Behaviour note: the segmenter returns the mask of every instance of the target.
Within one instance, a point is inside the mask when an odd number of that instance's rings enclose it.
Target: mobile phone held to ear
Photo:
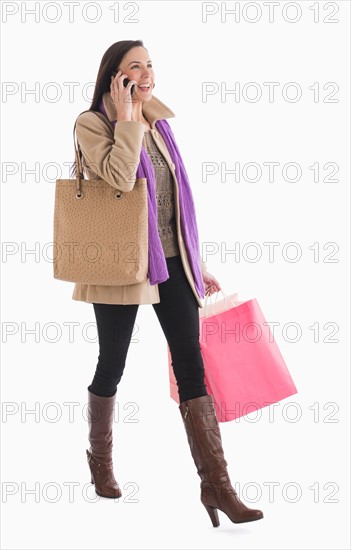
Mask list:
[[[123,82],[124,87],[128,87],[127,86],[130,81],[128,78],[124,78],[123,81]],[[130,93],[133,94],[134,90],[134,85],[135,87],[134,83],[131,88]],[[117,73],[115,70],[113,73],[112,71],[112,76],[115,77]]]
[[[130,81],[128,78],[125,78],[123,81],[123,82],[124,87],[128,87],[127,86]],[[133,94],[135,85],[134,84],[131,86],[130,93]]]

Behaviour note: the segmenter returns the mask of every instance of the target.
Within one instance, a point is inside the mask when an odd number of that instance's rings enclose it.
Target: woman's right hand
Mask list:
[[[117,116],[117,120],[128,120],[128,121],[132,120],[132,102],[131,97],[130,90],[133,84],[136,84],[136,81],[131,80],[125,88],[123,84],[123,80],[128,77],[126,74],[122,74],[121,70],[118,70],[115,77],[111,76],[111,81],[110,92],[111,96],[116,108]]]

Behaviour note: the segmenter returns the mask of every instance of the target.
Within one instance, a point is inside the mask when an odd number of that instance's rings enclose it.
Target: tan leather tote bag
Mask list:
[[[54,278],[66,281],[96,285],[119,286],[135,284],[146,280],[148,267],[148,219],[147,182],[146,178],[136,178],[135,184],[131,192],[123,192],[116,189],[102,179],[84,179],[81,161],[78,152],[75,136],[76,122],[73,131],[77,179],[56,179],[54,214],[54,260],[53,264]],[[106,118],[101,113],[93,112],[103,119],[107,125]]]

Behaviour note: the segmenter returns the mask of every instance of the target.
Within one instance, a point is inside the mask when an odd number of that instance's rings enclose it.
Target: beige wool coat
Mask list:
[[[92,112],[84,112],[78,116],[76,124],[76,136],[82,152],[85,175],[89,179],[102,179],[115,188],[125,192],[131,191],[136,180],[136,172],[139,162],[145,127],[140,121],[117,121],[114,129],[109,129],[105,123]],[[158,284],[150,285],[148,277],[145,281],[136,284],[121,286],[105,286],[75,283],[73,291],[72,299],[90,303],[123,304],[152,304],[160,302],[160,298]],[[188,258],[180,224],[180,208],[178,182],[171,157],[164,140],[156,128],[155,124],[157,120],[175,117],[175,113],[156,97],[152,96],[151,100],[142,103],[142,110],[143,114],[150,124],[150,130],[157,146],[164,157],[173,176],[175,197],[175,210],[178,240],[181,258],[185,273],[199,306],[203,307],[202,300],[195,288],[194,279]],[[117,119],[115,106],[109,91],[103,94],[103,103],[110,122]],[[208,268],[199,255],[199,263],[202,273]],[[131,166],[135,173],[131,175]]]

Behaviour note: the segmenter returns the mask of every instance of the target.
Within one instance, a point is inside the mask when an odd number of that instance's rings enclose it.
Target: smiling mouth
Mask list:
[[[145,92],[150,90],[151,88],[150,84],[146,84],[148,85],[138,85],[138,89]]]

